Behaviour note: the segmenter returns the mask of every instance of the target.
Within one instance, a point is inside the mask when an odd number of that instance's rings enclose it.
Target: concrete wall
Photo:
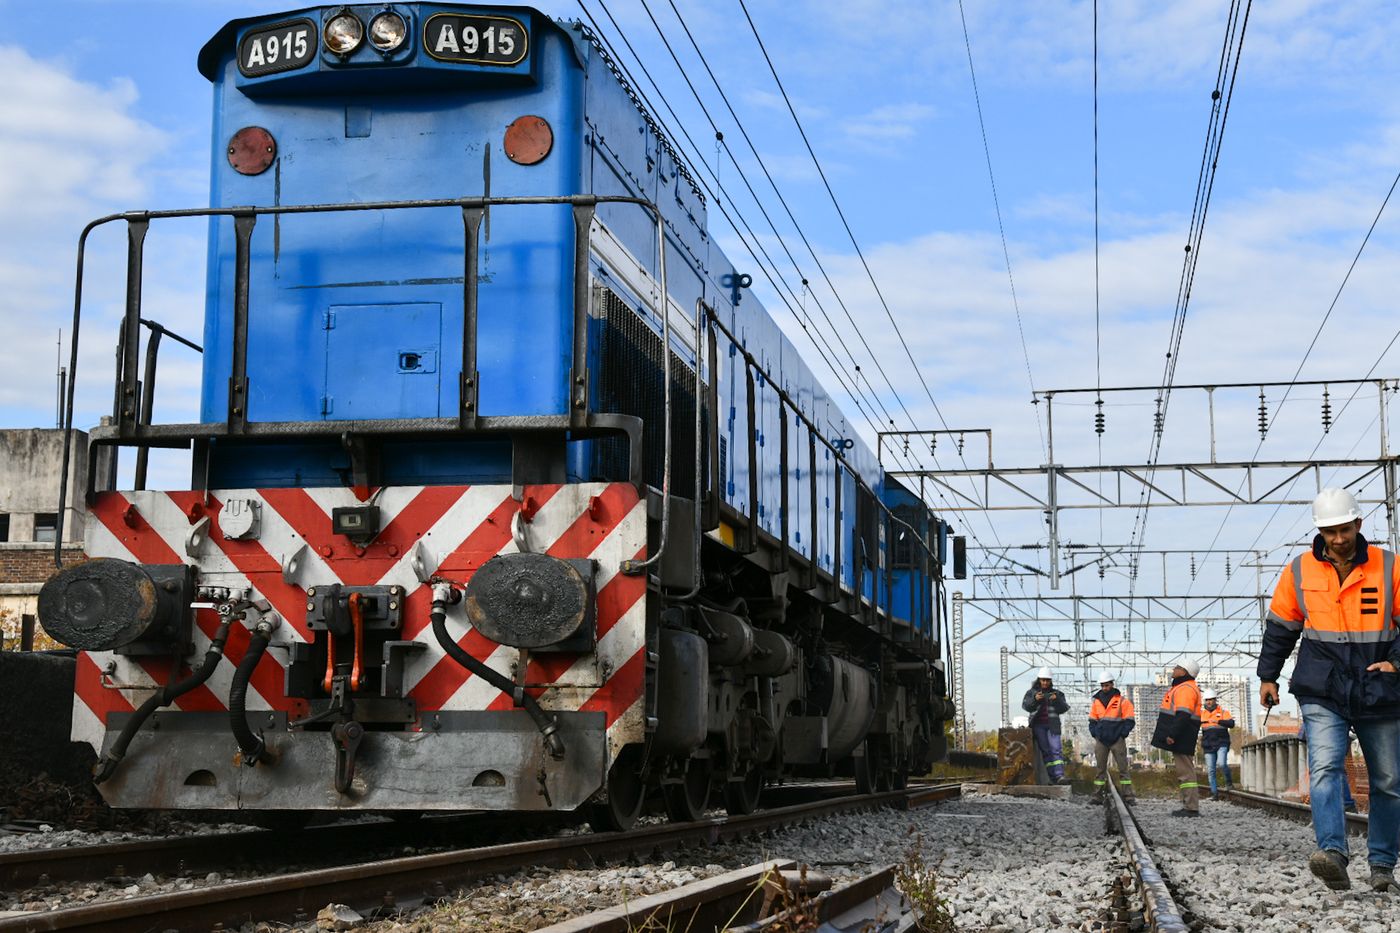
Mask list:
[[[58,513],[59,483],[63,452],[63,432],[58,429],[4,429],[0,431],[0,514],[9,515],[8,539],[0,542],[0,609],[19,615],[36,613],[38,593],[43,583],[55,572],[52,542],[33,542],[35,513]],[[70,472],[65,512],[63,557],[65,564],[81,559],[86,512],[84,505],[88,459],[88,435],[83,431],[72,431]],[[107,474],[98,476],[98,489],[107,485]]]
[[[63,432],[58,429],[0,429],[0,512],[10,516],[8,542],[20,543],[33,541],[34,515],[38,513],[57,513],[59,497],[59,482],[63,453]],[[64,535],[65,541],[80,545],[83,540],[83,496],[86,486],[88,445],[86,432],[73,430]],[[98,488],[102,488],[105,477],[99,477]]]

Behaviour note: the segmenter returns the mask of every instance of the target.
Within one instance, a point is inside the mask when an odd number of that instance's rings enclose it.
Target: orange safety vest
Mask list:
[[[1224,728],[1217,724],[1226,720],[1233,720],[1233,715],[1222,706],[1217,704],[1214,710],[1205,709],[1202,705],[1201,713],[1202,729],[1215,728]]]
[[[1367,560],[1355,564],[1344,582],[1339,582],[1336,570],[1328,561],[1309,555],[1300,555],[1286,566],[1272,599],[1268,619],[1291,631],[1301,631],[1303,638],[1332,643],[1351,644],[1390,642],[1396,638],[1397,591],[1400,587],[1400,577],[1395,576],[1394,555],[1380,548],[1367,545]]]
[[[1159,711],[1173,716],[1180,711],[1187,711],[1192,719],[1199,722],[1202,717],[1203,708],[1199,689],[1194,679],[1188,679],[1169,688],[1163,698]]]
[[[1119,693],[1111,699],[1106,706],[1096,694],[1094,698],[1089,715],[1090,720],[1118,721],[1135,718],[1135,711],[1132,703],[1127,697]]]

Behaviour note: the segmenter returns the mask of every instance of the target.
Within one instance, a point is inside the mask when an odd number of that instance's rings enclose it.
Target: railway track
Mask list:
[[[1150,839],[1143,831],[1136,816],[1120,795],[1116,786],[1111,783],[1107,785],[1109,793],[1106,816],[1110,826],[1122,835],[1127,856],[1142,897],[1144,917],[1148,928],[1153,933],[1187,933],[1190,929],[1162,873],[1157,865],[1150,847]],[[1117,902],[1113,906],[1116,921],[1127,924],[1130,917],[1123,915],[1124,909]],[[1115,901],[1125,900],[1120,885],[1114,885]]]
[[[742,838],[834,814],[892,806],[913,808],[960,795],[960,784],[917,787],[870,795],[822,799],[735,817],[717,817],[691,823],[650,826],[624,833],[581,834],[340,865],[194,889],[29,914],[0,920],[0,931],[84,931],[209,930],[219,923],[230,929],[250,920],[292,920],[311,916],[326,903],[344,903],[368,915],[389,916],[402,909],[445,897],[450,890],[489,875],[513,872],[525,868],[560,867],[603,862],[691,846],[707,846]],[[348,829],[363,834],[365,824]]]
[[[1304,804],[1259,794],[1232,789],[1221,792],[1229,802],[1243,806],[1263,810],[1290,820],[1307,823],[1311,823],[1311,808]],[[1370,826],[1367,814],[1347,812],[1345,817],[1348,833],[1365,834]]]

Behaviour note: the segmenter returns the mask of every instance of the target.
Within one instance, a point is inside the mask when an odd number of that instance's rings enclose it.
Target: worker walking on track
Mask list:
[[[1199,817],[1199,791],[1194,756],[1201,724],[1202,703],[1195,679],[1200,666],[1195,660],[1186,660],[1172,667],[1172,682],[1163,699],[1151,742],[1152,746],[1172,752],[1183,806],[1173,811],[1171,815],[1183,817]]]
[[[1393,553],[1369,544],[1361,533],[1361,512],[1355,498],[1342,488],[1323,489],[1313,501],[1313,523],[1319,529],[1311,550],[1296,557],[1284,569],[1267,614],[1258,667],[1261,703],[1268,708],[1279,702],[1278,678],[1285,662],[1302,637],[1289,688],[1299,704],[1306,729],[1312,817],[1318,850],[1309,858],[1310,871],[1334,891],[1350,888],[1342,786],[1349,727],[1357,734],[1367,767],[1370,787],[1368,846],[1371,887],[1378,891],[1396,890],[1394,875],[1400,820],[1400,677],[1396,673],[1400,650],[1397,632],[1400,616],[1400,575]]]
[[[1127,758],[1126,739],[1135,726],[1135,712],[1132,702],[1117,690],[1112,675],[1105,671],[1099,674],[1100,689],[1093,697],[1089,718],[1089,731],[1095,742],[1095,753],[1097,769],[1095,780],[1096,793],[1092,799],[1093,803],[1103,803],[1107,798],[1110,778],[1108,766],[1111,753],[1118,771],[1120,792],[1124,799],[1131,802],[1135,799]]]
[[[1231,741],[1229,732],[1236,724],[1231,713],[1219,704],[1214,690],[1207,689],[1202,692],[1202,728],[1200,741],[1205,760],[1212,800],[1218,800],[1217,768],[1223,771],[1226,789],[1233,789],[1233,782],[1228,763],[1228,756]]]
[[[1022,706],[1030,715],[1030,724],[1036,745],[1041,755],[1052,783],[1057,784],[1069,783],[1064,777],[1064,764],[1062,748],[1060,716],[1068,710],[1068,704],[1063,692],[1054,688],[1051,669],[1042,666],[1037,673],[1037,679],[1024,696]]]

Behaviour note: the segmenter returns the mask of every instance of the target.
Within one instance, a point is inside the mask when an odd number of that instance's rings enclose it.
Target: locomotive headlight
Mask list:
[[[382,53],[391,53],[402,45],[407,35],[407,25],[403,17],[391,10],[379,14],[371,21],[369,29],[369,40],[371,45]]]
[[[323,30],[323,36],[326,47],[337,55],[349,55],[360,45],[364,37],[364,25],[353,13],[346,11],[337,14],[327,21]]]

